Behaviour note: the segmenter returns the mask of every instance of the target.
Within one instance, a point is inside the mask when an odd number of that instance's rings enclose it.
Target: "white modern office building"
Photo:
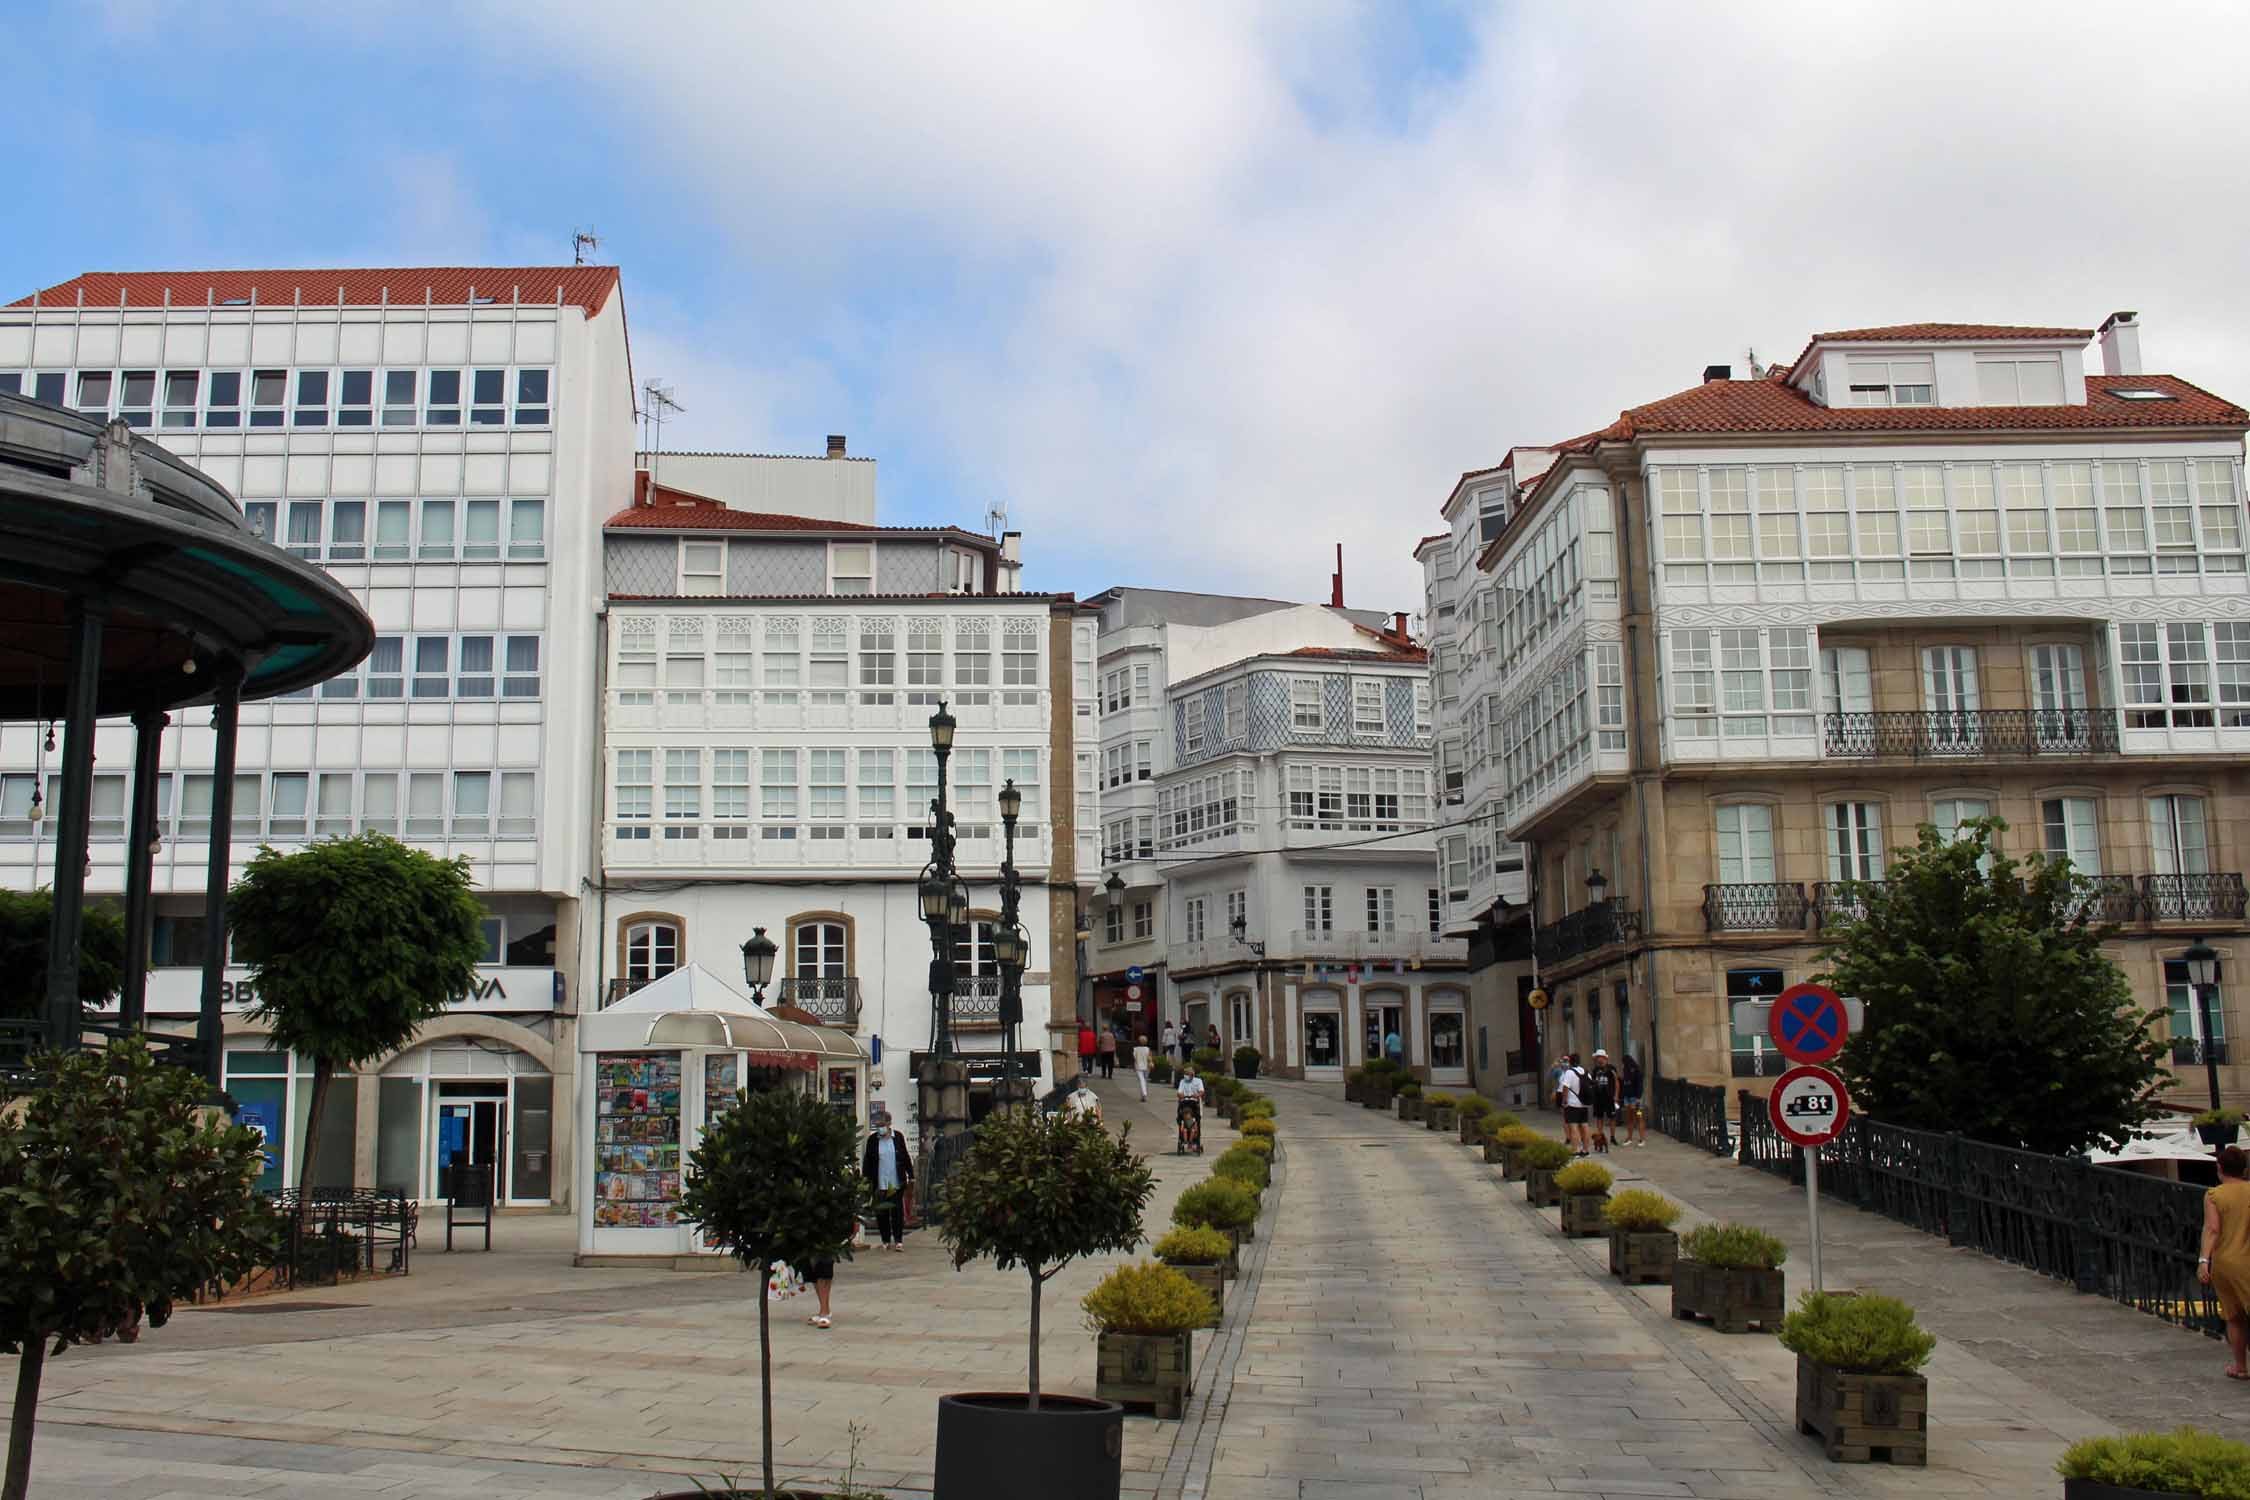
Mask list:
[[[1275,1072],[1323,1079],[1372,1054],[1396,1031],[1409,1061],[1440,1081],[1465,1082],[1472,1045],[1460,972],[1467,946],[1441,935],[1434,865],[1431,709],[1423,650],[1408,637],[1402,617],[1269,600],[1122,588],[1100,594],[1102,853],[1106,874],[1092,941],[1096,1009],[1105,1022],[1147,1035],[1169,1019],[1205,1037],[1215,1025],[1225,1048],[1255,1045]]]
[[[928,721],[943,703],[959,724],[946,775],[975,929],[959,949],[958,1041],[972,1061],[972,1117],[987,1109],[1002,1063],[994,942],[1004,838],[997,795],[1012,781],[1024,800],[1014,859],[1022,880],[1021,924],[1029,938],[1018,1066],[1045,1087],[1074,1067],[1083,881],[1096,866],[1094,617],[1067,595],[1019,593],[1019,537],[843,520],[808,492],[837,490],[841,440],[834,460],[735,455],[694,468],[663,454],[654,467],[778,509],[751,510],[644,475],[604,528],[604,610],[598,624],[601,777],[593,808],[600,839],[581,956],[590,995],[618,999],[686,964],[742,976],[741,946],[761,927],[781,948],[771,998],[854,1033],[871,1056],[866,1098],[851,1098],[852,1069],[833,1068],[831,1098],[860,1113],[878,1103],[913,1134],[916,1063],[932,1042],[931,938],[919,915],[916,882],[930,856],[928,807],[938,780]]]
[[[315,692],[243,708],[234,796],[234,858],[324,835],[379,828],[434,853],[471,859],[487,909],[485,965],[477,992],[408,1048],[332,1092],[315,1180],[437,1195],[445,1162],[492,1163],[508,1203],[556,1203],[567,1192],[581,885],[590,863],[601,522],[632,493],[634,413],[619,274],[613,267],[89,273],[0,308],[0,388],[138,427],[235,493],[256,525],[354,590],[381,632],[366,662]],[[151,1022],[188,1025],[197,1006],[213,736],[200,711],[165,735]],[[246,973],[230,969],[226,1087],[276,1140],[266,1184],[294,1182],[310,1068],[273,1051],[240,1014]],[[44,726],[0,727],[0,881],[21,889],[48,883],[53,851],[42,817],[53,796]],[[132,730],[107,724],[97,747],[91,891],[118,893]]]

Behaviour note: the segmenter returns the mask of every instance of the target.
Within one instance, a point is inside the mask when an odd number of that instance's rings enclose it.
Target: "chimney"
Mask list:
[[[652,504],[652,475],[649,469],[635,469],[632,503],[634,507],[646,507]]]
[[[1332,580],[1332,591],[1330,607],[1340,609],[1344,608],[1343,574],[1343,558],[1342,547],[1339,542],[1336,546],[1336,565]]]
[[[1394,613],[1393,622],[1393,634],[1401,644],[1412,644],[1408,629],[1407,614],[1403,611]]]
[[[827,436],[827,450],[826,457],[830,459],[840,459],[846,457],[847,441],[846,435],[832,434]]]
[[[1704,383],[1732,380],[1731,364],[1713,364],[1705,367],[1702,378]]]
[[[2138,375],[2143,373],[2139,343],[2139,327],[2136,313],[2132,311],[2113,312],[2101,326],[2098,335],[2103,373],[2107,375]]]

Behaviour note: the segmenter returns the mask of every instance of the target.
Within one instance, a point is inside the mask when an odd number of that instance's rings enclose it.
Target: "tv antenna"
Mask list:
[[[1002,535],[1006,529],[1008,518],[1006,507],[1003,503],[995,501],[989,507],[985,515],[985,521],[988,533],[996,538]]]
[[[643,383],[640,415],[643,423],[643,446],[650,459],[651,483],[655,482],[660,448],[662,427],[668,415],[684,413],[686,409],[676,400],[671,387],[653,378]]]
[[[574,265],[583,266],[586,262],[586,252],[597,249],[600,241],[592,228],[584,230],[574,229],[571,238],[574,260]]]

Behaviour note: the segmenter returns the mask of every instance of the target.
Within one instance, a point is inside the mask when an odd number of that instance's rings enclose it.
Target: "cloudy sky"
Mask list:
[[[666,445],[812,453],[832,431],[878,459],[887,521],[978,523],[994,502],[1026,533],[1032,586],[1090,591],[1117,582],[1324,598],[1332,543],[1345,544],[1350,603],[1411,610],[1420,596],[1410,552],[1458,473],[1693,383],[1706,363],[1791,357],[1813,329],[1927,319],[2088,325],[2120,307],[2141,311],[2148,365],[2250,400],[2250,284],[2243,267],[2250,16],[2231,5],[1448,5],[1286,3],[641,5],[602,0],[306,7],[112,0],[107,5],[15,3],[0,68],[23,174],[0,248],[0,288],[12,297],[86,269],[567,262],[570,230],[592,224],[624,275],[637,372],[669,380],[687,408]]]

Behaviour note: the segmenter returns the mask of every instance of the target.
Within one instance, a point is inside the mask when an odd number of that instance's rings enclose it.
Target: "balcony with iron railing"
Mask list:
[[[861,1009],[860,982],[857,976],[799,977],[781,978],[776,984],[776,999],[804,1010],[824,1024],[851,1030],[857,1027]]]
[[[2199,1038],[2175,1035],[2170,1042],[2170,1059],[2173,1064],[2183,1066],[2203,1066],[2208,1062],[2225,1066],[2229,1061],[2227,1040],[2222,1037],[2207,1042]]]
[[[1977,709],[1922,711],[1866,711],[1823,714],[1822,748],[1825,757],[1861,759],[1959,759],[2074,756],[2115,753],[2121,748],[2117,715],[2105,709],[2068,709]]]
[[[1617,944],[1632,942],[1642,934],[1642,914],[1625,908],[1617,900],[1603,900],[1539,926],[1536,942],[1537,959],[1544,964],[1558,963]]]
[[[1708,932],[1802,930],[1807,920],[1807,897],[1802,882],[1752,882],[1705,885],[1703,906],[1705,926]]]
[[[2250,904],[2250,889],[2239,872],[2184,875],[2074,875],[2080,909],[2089,921],[2124,926],[2169,923],[2242,921]],[[1826,881],[1816,884],[1809,910],[1822,926],[1838,917],[1857,917],[1865,914],[1865,892],[1883,889],[1883,880]],[[1726,887],[1706,887],[1707,915],[1711,891]]]
[[[997,1027],[999,1023],[1001,978],[997,973],[956,975],[951,1014],[956,1025],[975,1027]]]

